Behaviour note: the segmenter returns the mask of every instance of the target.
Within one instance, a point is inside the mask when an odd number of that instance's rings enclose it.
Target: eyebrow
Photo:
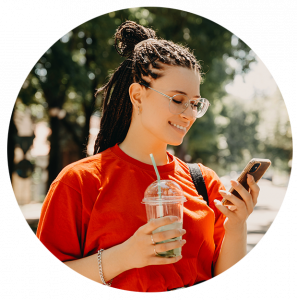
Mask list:
[[[187,95],[185,92],[177,90],[172,90],[169,92],[175,92],[179,94]],[[192,98],[201,98],[201,96],[199,95],[197,95]]]

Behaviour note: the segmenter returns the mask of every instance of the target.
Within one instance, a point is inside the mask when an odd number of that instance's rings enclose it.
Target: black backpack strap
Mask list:
[[[207,193],[207,191],[203,176],[201,172],[200,168],[198,164],[194,163],[195,164],[187,164],[189,168],[190,173],[194,184],[199,195],[201,195],[203,198],[207,203],[207,205],[209,205],[209,201]]]
[[[199,165],[194,163],[195,164],[187,164],[189,168],[190,173],[194,184],[199,195],[201,195],[206,202],[209,207],[209,201],[207,193],[207,191],[204,179],[201,171]],[[214,277],[214,267],[213,262],[211,268],[212,277]],[[194,285],[200,283],[204,281],[202,281],[194,284]]]

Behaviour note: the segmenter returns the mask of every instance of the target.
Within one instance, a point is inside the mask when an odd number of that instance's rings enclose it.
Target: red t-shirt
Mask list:
[[[100,248],[107,249],[123,242],[132,236],[139,227],[147,223],[145,205],[141,203],[145,190],[157,178],[153,166],[138,161],[125,154],[117,145],[96,155],[83,159],[64,168],[52,184],[44,202],[38,227],[37,236],[40,240],[59,260],[64,261],[74,260],[97,253]],[[168,265],[148,266],[141,268],[128,270],[115,277],[112,283],[112,287],[133,291],[152,292],[164,291],[185,286],[190,286],[197,282],[207,280],[212,277],[211,266],[216,263],[224,235],[224,229],[223,225],[225,218],[215,206],[213,200],[222,198],[218,191],[224,188],[215,172],[199,163],[205,182],[209,199],[209,206],[197,192],[191,178],[188,167],[184,162],[168,153],[171,158],[171,163],[158,167],[161,179],[171,179],[178,183],[181,187],[187,200],[184,204],[183,228],[187,231],[183,237],[187,242],[182,249],[183,258],[176,263]]]

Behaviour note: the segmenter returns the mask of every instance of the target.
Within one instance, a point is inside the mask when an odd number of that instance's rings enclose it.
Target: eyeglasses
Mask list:
[[[174,114],[178,115],[184,112],[189,106],[190,105],[192,109],[193,115],[196,118],[201,118],[206,112],[210,104],[208,100],[204,98],[200,98],[196,100],[192,99],[190,99],[187,95],[181,94],[177,94],[171,97],[148,86],[142,83],[139,83],[142,85],[170,99],[169,105],[169,109],[172,114]]]

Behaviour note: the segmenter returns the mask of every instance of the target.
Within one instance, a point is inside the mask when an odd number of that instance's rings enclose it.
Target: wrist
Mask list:
[[[129,240],[127,240],[121,244],[117,245],[119,246],[119,255],[121,263],[122,272],[135,268],[135,267],[133,264],[133,260],[132,258],[132,262],[130,258],[131,254],[131,247],[129,247]]]
[[[241,224],[236,226],[237,227],[229,228],[225,228],[225,236],[231,236],[236,239],[246,239],[247,233],[247,226],[246,222],[245,222]]]
[[[128,270],[129,269],[126,263],[125,252],[123,249],[123,244],[120,244],[109,248],[102,252],[102,259],[104,278],[106,282],[108,282],[115,277],[120,274]],[[108,271],[112,269],[112,272]]]
[[[222,244],[220,253],[217,262],[215,266],[215,275],[220,274],[225,271],[231,267],[239,261],[246,255],[247,251],[246,247],[247,245],[247,228],[245,223],[243,226],[238,226],[234,229],[235,228],[226,229],[224,238]]]

